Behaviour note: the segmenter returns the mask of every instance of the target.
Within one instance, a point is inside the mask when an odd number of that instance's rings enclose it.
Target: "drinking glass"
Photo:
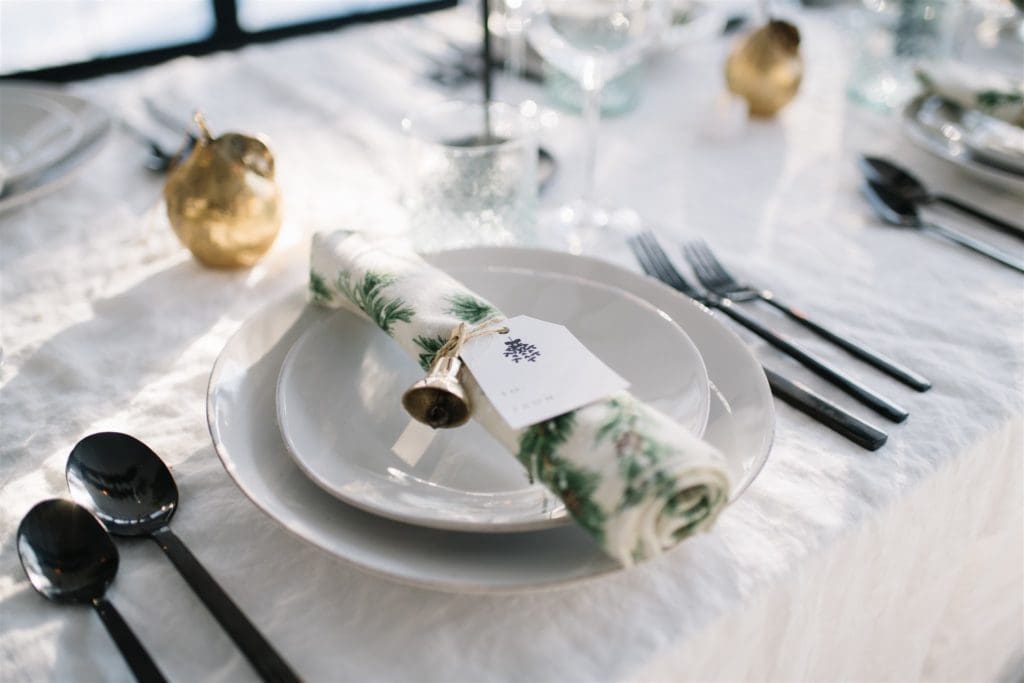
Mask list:
[[[855,28],[861,44],[847,86],[847,95],[855,102],[883,111],[894,111],[899,109],[921,89],[914,75],[916,62],[924,59],[939,60],[950,56],[960,0],[861,0],[864,8],[859,17]]]
[[[404,194],[412,240],[418,249],[428,251],[474,245],[502,245],[533,242],[537,193],[537,142],[532,121],[517,108],[501,102],[482,103],[449,101],[404,118],[402,126],[409,137],[410,154]]]
[[[602,88],[612,79],[639,63],[667,25],[669,17],[669,3],[665,0],[536,0],[527,29],[527,38],[540,55],[554,67],[578,81],[583,89],[582,115],[586,128],[586,147],[582,193],[577,201],[541,217],[542,230],[557,231],[566,242],[570,252],[597,251],[600,242],[619,232],[635,228],[640,220],[632,209],[603,207],[595,202],[594,183]]]

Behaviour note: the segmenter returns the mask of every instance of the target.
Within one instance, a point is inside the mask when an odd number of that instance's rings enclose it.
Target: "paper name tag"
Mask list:
[[[517,316],[502,323],[509,331],[505,334],[492,334],[471,339],[461,351],[461,358],[499,414],[512,428],[519,429],[554,417],[607,397],[628,387],[629,383],[613,371],[591,352],[564,326],[525,316]]]

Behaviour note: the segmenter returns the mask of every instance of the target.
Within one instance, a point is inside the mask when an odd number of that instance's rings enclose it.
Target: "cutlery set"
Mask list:
[[[629,245],[645,273],[711,309],[718,310],[857,400],[877,413],[894,422],[903,422],[909,415],[908,411],[779,333],[765,326],[739,309],[732,299],[709,290],[701,291],[682,276],[651,232],[645,231],[629,237]],[[885,443],[886,435],[880,430],[857,418],[801,385],[771,373],[769,379],[774,393],[783,395],[788,402],[796,402],[800,410],[814,417],[827,426],[868,449],[875,450]],[[931,385],[924,378],[851,341],[846,341],[850,348],[857,348],[872,358],[886,361],[887,366],[913,379],[918,390],[924,391]],[[701,265],[698,275],[708,267],[706,258],[697,261],[695,254],[700,253],[705,257],[710,253],[705,246],[691,246],[686,255]],[[835,333],[827,332],[834,337],[839,337]],[[816,325],[814,329],[826,329]]]
[[[696,241],[683,246],[682,252],[704,290],[690,283],[676,268],[652,232],[643,231],[628,238],[628,243],[644,272],[710,309],[719,311],[875,412],[896,423],[904,421],[910,414],[906,409],[779,333],[741,311],[737,304],[749,302],[765,303],[820,337],[827,340],[861,361],[918,392],[928,391],[932,385],[925,377],[894,360],[813,320],[804,312],[780,301],[772,291],[739,281],[724,267],[704,242]],[[943,204],[988,226],[1024,241],[1024,229],[989,213],[952,197],[931,193],[912,173],[890,161],[879,157],[862,156],[858,163],[865,180],[862,190],[867,200],[882,219],[892,225],[930,232],[1019,272],[1024,272],[1024,262],[983,241],[922,219],[918,211],[918,205]],[[773,395],[868,450],[880,449],[888,437],[885,432],[860,419],[801,384],[764,367]]]
[[[931,233],[1024,274],[1024,261],[990,244],[945,226],[923,219],[918,209],[920,204],[941,203],[974,218],[984,225],[1024,241],[1024,227],[1014,225],[975,207],[955,199],[941,195],[931,195],[924,186],[912,174],[883,159],[875,157],[861,157],[859,166],[866,179],[861,191],[880,218],[892,226],[908,228]]]
[[[118,553],[110,536],[148,537],[154,540],[265,681],[296,682],[300,679],[168,526],[179,503],[177,487],[167,466],[146,444],[127,434],[104,432],[85,437],[73,449],[66,464],[66,480],[74,502],[54,498],[37,504],[22,520],[16,537],[21,563],[34,588],[50,600],[62,603],[93,604],[134,674],[141,681],[161,681],[165,680],[146,650],[111,603],[103,597],[118,569]]]

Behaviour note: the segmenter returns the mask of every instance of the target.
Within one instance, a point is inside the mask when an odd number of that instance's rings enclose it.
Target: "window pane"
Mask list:
[[[29,0],[0,0],[0,73],[9,73],[90,60],[98,57],[113,56],[208,39],[214,28],[212,0]]]
[[[417,0],[236,0],[239,26],[245,31],[254,32],[301,23],[400,6],[417,4]]]

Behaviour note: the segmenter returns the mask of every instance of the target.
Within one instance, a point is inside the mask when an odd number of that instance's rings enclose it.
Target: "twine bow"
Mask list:
[[[430,375],[441,368],[441,364],[444,363],[444,371],[450,368],[452,361],[458,358],[465,344],[472,339],[493,334],[506,334],[509,330],[507,326],[501,325],[501,320],[497,318],[490,318],[472,327],[468,327],[465,322],[461,322],[453,328],[448,339],[437,352],[431,364]]]

